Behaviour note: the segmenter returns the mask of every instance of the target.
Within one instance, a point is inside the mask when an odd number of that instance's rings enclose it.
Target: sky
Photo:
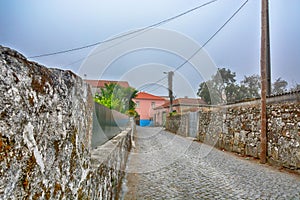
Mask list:
[[[179,0],[91,0],[87,1],[79,0],[46,0],[42,1],[34,0],[21,1],[15,0],[1,0],[0,5],[0,45],[7,46],[20,52],[27,57],[79,47],[109,39],[161,21],[205,3],[210,0],[191,0],[187,1]],[[243,0],[219,0],[187,14],[156,28],[131,38],[125,37],[128,41],[117,40],[97,46],[63,54],[29,59],[51,68],[69,69],[76,73],[84,78],[95,79],[128,80],[131,86],[159,95],[167,95],[167,79],[157,82],[166,76],[165,72],[174,70],[208,40],[243,3]],[[194,60],[181,67],[174,75],[174,92],[177,97],[189,96],[195,97],[199,84],[209,78],[208,68],[212,74],[215,69],[225,67],[236,73],[238,82],[245,76],[260,74],[260,0],[249,0],[239,13],[201,50]],[[271,0],[270,5],[271,70],[273,81],[280,77],[288,82],[290,87],[300,82],[300,11],[300,0]]]

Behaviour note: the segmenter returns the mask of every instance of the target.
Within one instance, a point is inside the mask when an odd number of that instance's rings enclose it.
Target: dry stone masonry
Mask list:
[[[197,137],[200,141],[228,151],[235,152],[245,156],[251,156],[259,159],[260,151],[260,100],[252,101],[229,105],[215,107],[203,108],[198,113],[198,123],[188,123],[191,113],[169,117],[166,124],[166,128],[173,132],[184,136],[188,136],[192,129],[196,129]],[[268,125],[267,137],[268,143],[268,162],[274,165],[288,168],[300,172],[300,92],[281,96],[269,97],[267,109]]]
[[[64,71],[57,69],[49,69],[38,64],[30,61],[16,51],[0,46],[0,153],[0,199],[110,199],[118,186],[123,173],[119,171],[125,165],[131,142],[128,129],[112,141],[116,144],[111,147],[109,152],[103,149],[97,150],[98,154],[102,155],[97,162],[91,158],[91,146],[93,102],[90,87],[71,71]]]

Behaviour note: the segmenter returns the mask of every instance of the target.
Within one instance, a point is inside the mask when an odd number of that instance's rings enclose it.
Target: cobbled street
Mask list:
[[[136,146],[130,154],[124,182],[123,182],[121,199],[300,199],[300,181],[299,176],[277,170],[266,165],[262,165],[257,162],[248,160],[244,157],[238,157],[232,154],[220,151],[209,146],[196,142],[189,138],[184,138],[162,130],[161,128],[148,128],[137,127],[137,133],[135,137]]]

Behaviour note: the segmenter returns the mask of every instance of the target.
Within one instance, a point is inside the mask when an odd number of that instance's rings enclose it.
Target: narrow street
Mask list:
[[[137,127],[137,134],[135,138],[136,146],[130,154],[127,168],[126,170],[127,174],[123,183],[121,199],[300,199],[300,179],[295,175],[281,172],[266,165],[262,165],[256,162],[248,160],[248,158],[238,157],[232,154],[220,151],[211,147],[194,141],[188,138],[184,138],[162,130],[161,128]]]

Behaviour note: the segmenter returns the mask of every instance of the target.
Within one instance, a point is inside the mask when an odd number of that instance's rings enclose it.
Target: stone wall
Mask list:
[[[28,60],[16,51],[0,46],[0,139],[0,199],[101,199],[109,199],[116,194],[123,172],[119,170],[124,167],[131,144],[130,130],[128,129],[120,135],[113,139],[114,148],[91,149],[92,124],[93,102],[89,86],[80,78],[70,71],[64,71],[56,69],[49,69]]]
[[[187,114],[185,115],[175,115],[171,117],[169,116],[167,117],[166,124],[167,129],[172,132],[182,136],[188,136],[188,116]]]
[[[127,129],[106,143],[92,150],[92,166],[95,170],[93,172],[91,179],[91,191],[90,189],[92,199],[118,199],[118,196],[121,190],[122,179],[125,175],[125,170],[126,164],[131,146],[131,128],[127,128]]]
[[[197,139],[203,142],[225,150],[238,153],[245,156],[251,156],[259,159],[260,151],[260,100],[217,107],[204,108],[198,113],[199,118]],[[291,169],[300,170],[300,105],[299,96],[294,93],[283,96],[269,98],[267,107],[268,123],[267,139],[268,141],[268,162],[274,165],[281,166]],[[167,129],[181,135],[187,135],[185,131],[188,124],[186,121],[187,114],[184,116],[179,116],[168,118]],[[296,98],[288,98],[293,95]]]

